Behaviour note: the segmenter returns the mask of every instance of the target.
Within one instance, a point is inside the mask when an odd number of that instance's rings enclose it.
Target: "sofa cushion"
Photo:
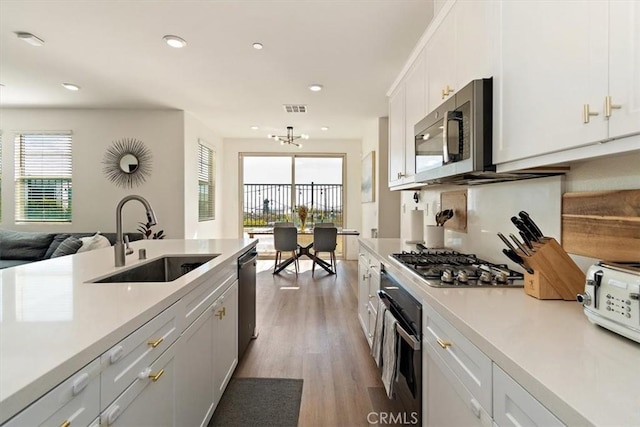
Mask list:
[[[70,236],[62,242],[54,252],[51,256],[51,258],[54,258],[62,256],[75,254],[83,245],[83,242],[76,237]]]
[[[45,259],[49,259],[55,251],[65,239],[66,239],[71,235],[64,233],[60,233],[62,234],[56,234],[54,238],[46,252],[44,256]]]
[[[0,259],[9,260],[26,260],[35,261],[43,259],[50,245],[54,238],[55,234],[6,230],[0,230]]]
[[[17,266],[30,263],[34,261],[20,260],[1,260],[0,258],[0,270],[3,269]]]
[[[89,237],[83,237],[79,239],[83,242],[81,246],[77,251],[78,253],[85,252],[96,249],[103,248],[111,246],[109,240],[98,232],[94,235]]]

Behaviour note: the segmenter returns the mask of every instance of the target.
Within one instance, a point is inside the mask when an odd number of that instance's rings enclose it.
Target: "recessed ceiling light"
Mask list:
[[[43,46],[45,41],[41,39],[34,35],[30,33],[24,32],[16,32],[17,37],[27,43],[34,46]]]
[[[187,42],[183,39],[177,36],[173,35],[166,35],[162,38],[168,46],[175,48],[182,48],[186,46]]]
[[[254,49],[259,50],[263,49],[263,45],[261,43],[257,42],[254,42],[256,43],[252,43],[254,44],[252,45]]]
[[[321,91],[323,88],[323,86],[319,84],[313,84],[309,86],[309,90],[316,92]]]
[[[62,86],[71,91],[79,91],[80,89],[80,87],[74,84],[70,83],[63,83]]]
[[[253,130],[259,130],[259,127],[254,125],[254,126],[249,127]]]
[[[320,128],[322,131],[328,131],[329,129],[329,127],[325,126],[324,126]]]

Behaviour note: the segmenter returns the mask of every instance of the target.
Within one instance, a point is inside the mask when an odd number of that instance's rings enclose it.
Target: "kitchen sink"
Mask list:
[[[166,255],[129,269],[121,271],[106,277],[90,281],[92,283],[116,283],[139,282],[171,282],[197,268],[220,255],[218,254],[209,254],[207,255]]]

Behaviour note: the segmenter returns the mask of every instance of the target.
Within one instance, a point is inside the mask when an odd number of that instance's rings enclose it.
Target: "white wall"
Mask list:
[[[225,211],[223,218],[223,229],[221,237],[234,238],[241,236],[240,205],[241,194],[239,184],[239,153],[293,153],[306,154],[345,153],[346,165],[346,180],[344,189],[345,209],[346,216],[344,227],[361,230],[361,211],[360,194],[361,172],[362,140],[327,140],[311,139],[304,142],[302,149],[280,144],[265,137],[258,139],[224,139],[224,160],[222,166],[226,178],[225,185],[221,189],[223,200],[220,207]],[[347,259],[357,259],[357,239],[353,237],[346,237],[346,243],[347,249],[346,253]]]
[[[362,155],[363,157],[372,151],[375,153],[375,173],[374,202],[361,203],[362,215],[362,228],[360,231],[362,236],[367,238],[371,237],[371,230],[378,227],[378,208],[380,181],[379,161],[380,153],[378,148],[379,138],[379,119],[375,118],[366,122],[364,128],[362,144]],[[386,182],[382,184],[388,186]]]
[[[183,238],[185,230],[184,195],[184,113],[179,111],[111,110],[10,109],[0,110],[0,127],[2,131],[3,157],[2,219],[0,227],[4,228],[36,231],[115,232],[115,207],[125,195],[136,194],[143,196],[150,202],[158,216],[159,227],[163,229],[168,238]],[[32,224],[14,224],[14,189],[13,140],[15,131],[73,131],[73,215],[71,224],[54,224],[50,225]],[[102,171],[104,153],[112,142],[122,138],[135,138],[143,141],[152,153],[152,171],[146,182],[132,189],[125,189],[118,187],[106,178]],[[126,204],[123,210],[123,228],[128,231],[136,230],[139,222],[146,222],[143,206],[135,201]]]
[[[206,238],[216,238],[223,234],[223,222],[222,217],[226,213],[223,205],[222,189],[226,181],[222,164],[224,159],[222,139],[206,127],[197,119],[189,113],[185,113],[184,140],[185,149],[184,166],[185,175],[184,188],[184,212],[185,222],[184,235],[185,239]],[[201,222],[198,221],[198,144],[200,140],[215,152],[216,159],[215,170],[215,183],[216,187],[215,200],[215,219]]]

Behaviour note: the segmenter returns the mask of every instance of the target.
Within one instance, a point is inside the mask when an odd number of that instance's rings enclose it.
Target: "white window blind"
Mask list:
[[[15,142],[15,222],[71,222],[72,214],[72,138],[71,133],[22,133],[16,135]]]
[[[215,176],[215,152],[203,144],[199,143],[199,162],[198,177],[199,199],[199,221],[211,220],[215,219],[215,184],[214,180]]]

